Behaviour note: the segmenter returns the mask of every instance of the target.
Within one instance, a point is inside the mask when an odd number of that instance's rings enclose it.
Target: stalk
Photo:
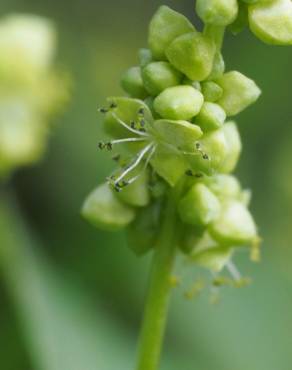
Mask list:
[[[148,294],[142,326],[141,330],[139,346],[138,359],[136,370],[157,370],[159,365],[167,318],[170,295],[171,295],[171,285],[170,280],[176,254],[176,238],[177,230],[176,225],[177,221],[176,217],[176,200],[178,189],[173,189],[170,193],[168,198],[163,217],[161,232],[154,253],[151,269]]]

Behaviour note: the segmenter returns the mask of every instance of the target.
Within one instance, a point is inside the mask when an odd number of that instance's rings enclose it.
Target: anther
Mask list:
[[[120,154],[115,154],[117,155],[112,156],[112,160],[116,161],[117,162],[120,160],[121,156]]]
[[[110,109],[114,109],[117,108],[117,104],[114,102],[113,101],[110,105]]]
[[[99,108],[98,110],[99,112],[105,114],[106,112],[107,114],[109,110],[105,108]]]
[[[103,142],[99,142],[98,144],[98,148],[101,150],[103,150],[105,148],[106,144]]]

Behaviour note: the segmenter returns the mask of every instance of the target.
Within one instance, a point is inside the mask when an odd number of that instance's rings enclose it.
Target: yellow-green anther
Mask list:
[[[167,119],[180,120],[188,120],[192,118],[198,114],[203,104],[204,100],[203,95],[199,91],[192,87],[185,85],[167,88],[154,100],[154,110],[162,117]]]
[[[197,0],[196,5],[196,10],[199,16],[206,24],[210,24],[220,26],[226,26],[232,23],[236,18],[238,11],[238,4],[237,0]]]
[[[226,157],[227,151],[227,147],[226,138],[222,129],[223,128],[206,133],[199,141],[200,148],[202,155],[191,156],[187,156],[191,167],[195,171],[201,171],[206,174],[211,175],[217,170],[222,163]]]
[[[206,81],[201,84],[202,88],[202,92],[204,96],[204,100],[208,102],[215,102],[218,100],[219,100],[223,93],[223,90],[219,85],[212,81]]]
[[[148,183],[148,176],[147,171],[143,171],[140,165],[136,170],[132,171],[129,178],[139,175],[135,181],[128,185],[124,187],[121,191],[116,193],[116,195],[120,200],[129,205],[139,207],[143,207],[147,205],[150,201],[150,197]],[[127,182],[128,177],[124,178]]]
[[[235,168],[238,162],[242,148],[242,145],[240,135],[237,127],[235,123],[233,122],[228,122],[223,125],[222,129],[224,133],[227,145],[227,151],[226,156],[223,162],[220,166],[220,171],[224,173],[228,173],[233,171]]]
[[[255,239],[257,235],[257,229],[253,219],[249,211],[243,204],[238,201],[228,201],[222,204],[220,214],[216,221],[211,224],[209,229],[212,236],[216,240],[224,245],[230,245],[235,246],[247,244],[251,243]]]
[[[119,120],[125,123],[129,128],[132,122],[136,123],[139,118],[139,112],[142,108],[143,112],[143,118],[147,126],[151,126],[153,120],[151,112],[149,108],[143,101],[136,99],[125,97],[112,97],[107,99],[109,109],[105,116],[104,125],[105,130],[110,136],[119,138],[135,136],[135,133],[130,131],[119,122]]]
[[[164,90],[169,87],[180,85],[182,78],[182,74],[178,71],[168,62],[161,61],[159,62],[154,62],[150,63],[144,68],[142,73],[144,85],[146,89],[151,95],[156,96]]]
[[[108,184],[104,184],[97,187],[94,191],[90,193],[86,199],[82,208],[82,214],[84,218],[88,221],[94,226],[107,230],[118,230],[126,226],[133,221],[135,217],[135,213],[133,209],[120,201],[117,198],[111,189],[110,189]]]
[[[157,134],[158,140],[168,143],[172,146],[181,150],[189,152],[194,152],[196,148],[195,147],[195,143],[203,134],[203,133],[200,127],[187,121],[185,121],[177,120],[179,121],[162,119],[155,121],[153,125],[154,131]]]
[[[208,224],[217,218],[220,212],[220,203],[216,196],[209,190],[207,186],[201,183],[196,183],[198,184],[193,185],[187,193],[180,201],[178,205],[178,210],[180,217],[182,221],[188,224],[197,225],[206,225]]]
[[[143,99],[147,97],[147,92],[144,87],[141,71],[141,68],[137,66],[133,67],[132,67],[126,71],[123,75],[121,79],[121,85],[125,92],[126,92],[131,96],[135,98]]]
[[[222,76],[225,70],[225,63],[222,55],[220,52],[216,52],[214,59],[212,68],[211,72],[208,77],[208,79],[209,81],[215,79],[216,79]]]
[[[223,90],[223,94],[217,103],[220,104],[225,111],[228,116],[233,116],[237,114],[242,111],[257,100],[261,93],[261,91],[254,81],[245,76],[241,73],[236,71],[232,71],[227,73],[226,73],[215,81]]]
[[[142,48],[141,48],[138,53],[140,66],[142,68],[146,67],[145,66],[153,61],[153,57],[152,53],[150,49]]]
[[[161,6],[155,14],[152,19],[150,23],[148,40],[149,46],[153,54],[156,59],[165,59],[165,50],[174,39],[181,35],[194,31],[194,26],[190,23],[188,19],[181,14],[173,10],[166,6]]]
[[[195,31],[181,36],[175,39],[169,46],[166,51],[167,58],[173,66],[183,73],[192,80],[197,81],[201,81],[207,78],[211,74],[216,48],[214,41],[210,37],[206,36],[199,32]]]
[[[261,1],[253,5],[249,5],[249,22],[252,32],[261,40],[269,44],[282,45],[292,45],[292,4],[291,0],[272,0],[270,1]]]
[[[157,173],[160,176],[171,186],[175,186],[178,181],[183,177],[185,173],[188,168],[188,163],[184,155],[176,152],[168,145],[159,145],[156,150],[150,162],[152,167]]]
[[[226,117],[226,114],[224,110],[218,104],[209,102],[204,102],[204,103],[200,112],[196,117],[195,122],[195,123],[201,127],[204,132],[215,130],[221,127],[225,121]]]

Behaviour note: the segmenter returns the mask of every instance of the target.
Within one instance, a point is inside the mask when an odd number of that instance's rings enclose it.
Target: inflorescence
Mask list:
[[[253,260],[259,260],[259,239],[255,223],[249,211],[250,191],[241,189],[239,182],[231,173],[236,167],[241,151],[241,142],[236,123],[228,118],[235,116],[257,100],[261,93],[254,81],[237,71],[226,72],[221,50],[224,32],[227,25],[235,33],[248,24],[253,32],[263,41],[275,44],[292,44],[292,3],[287,0],[265,1],[197,0],[197,13],[205,23],[205,28],[201,33],[185,17],[166,6],[160,7],[150,22],[148,41],[149,48],[139,50],[139,65],[131,68],[122,76],[121,84],[128,96],[109,98],[107,106],[99,109],[104,116],[104,127],[111,140],[98,142],[98,149],[112,151],[118,146],[121,150],[112,156],[119,167],[104,184],[97,187],[87,198],[83,207],[83,215],[96,226],[110,230],[116,230],[127,227],[130,244],[137,254],[144,254],[155,245],[160,225],[160,216],[164,206],[164,200],[170,189],[180,184],[183,190],[177,202],[178,226],[178,247],[192,262],[206,267],[216,274],[226,267],[236,283],[231,283],[229,279],[216,276],[213,286],[228,285],[242,286],[248,281],[242,278],[231,260],[235,251],[242,247],[251,246]]]

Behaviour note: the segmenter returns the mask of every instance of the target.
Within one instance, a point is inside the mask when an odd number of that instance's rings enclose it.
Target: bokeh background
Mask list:
[[[97,112],[98,105],[102,105],[106,96],[120,94],[119,77],[126,68],[137,63],[137,49],[146,45],[147,23],[161,1],[155,0],[94,1],[90,0],[1,0],[0,15],[17,12],[42,15],[54,20],[59,33],[59,48],[57,64],[70,72],[73,82],[72,99],[65,113],[55,120],[47,155],[39,165],[18,171],[9,184],[9,190],[25,222],[13,219],[12,236],[5,241],[13,253],[1,261],[0,300],[0,368],[7,370],[129,370],[134,368],[137,336],[143,309],[150,256],[136,258],[128,248],[124,233],[110,234],[93,229],[80,218],[79,210],[85,196],[97,183],[102,182],[112,165],[107,155],[97,151],[97,142],[102,136],[100,117]],[[239,255],[235,262],[244,275],[252,276],[253,284],[245,289],[223,289],[220,304],[211,305],[208,298],[209,292],[192,301],[184,300],[183,293],[192,278],[188,277],[184,287],[174,291],[161,370],[290,370],[292,361],[292,207],[292,74],[291,70],[292,47],[273,47],[262,44],[246,30],[235,38],[229,34],[223,47],[228,70],[236,69],[256,80],[263,91],[261,99],[237,118],[245,147],[237,173],[243,184],[253,191],[252,209],[264,239],[262,263],[253,265],[246,254]],[[164,3],[182,12],[196,22],[193,0],[164,1]]]

